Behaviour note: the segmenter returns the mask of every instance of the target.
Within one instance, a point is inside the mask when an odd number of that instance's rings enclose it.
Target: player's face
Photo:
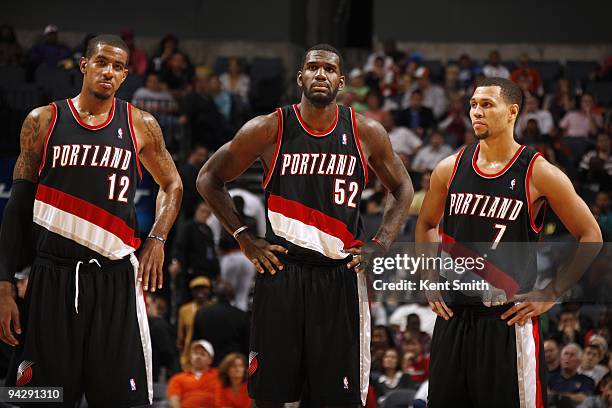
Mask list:
[[[297,78],[297,82],[307,99],[316,106],[321,107],[325,106],[335,101],[338,91],[344,87],[345,79],[340,70],[340,61],[338,56],[332,52],[321,50],[313,50],[307,54],[303,68],[298,73]]]
[[[498,86],[482,86],[476,88],[470,102],[470,116],[476,138],[480,140],[485,139],[491,135],[503,132],[514,127],[514,122],[518,113],[518,105],[514,104],[508,104],[500,95],[501,88]]]
[[[128,72],[127,66],[128,60],[128,53],[122,49],[103,43],[99,43],[92,54],[89,58],[83,57],[80,62],[80,67],[81,71],[84,75],[84,82],[86,90],[92,94],[97,98],[102,100],[107,99],[113,96],[127,76]]]

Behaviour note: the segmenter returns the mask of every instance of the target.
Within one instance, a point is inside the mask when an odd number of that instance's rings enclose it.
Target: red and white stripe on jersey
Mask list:
[[[538,322],[538,318],[534,317],[523,325],[515,324],[517,368],[520,408],[544,408],[542,393],[542,386],[539,372],[540,352],[541,354]]]
[[[134,252],[140,245],[140,239],[134,236],[134,230],[126,224],[124,220],[84,200],[53,188],[39,184],[34,205],[34,222],[51,231],[87,247],[110,259],[120,259]]]
[[[358,240],[348,231],[347,227],[342,221],[295,201],[271,194],[268,199],[268,216],[272,229],[275,234],[296,245],[316,251],[331,259],[344,259],[348,255],[341,250],[362,245],[362,241]]]

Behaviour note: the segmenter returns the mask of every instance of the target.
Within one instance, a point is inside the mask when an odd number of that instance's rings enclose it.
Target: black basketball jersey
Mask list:
[[[318,132],[310,129],[301,116],[297,104],[277,109],[279,123],[276,147],[272,162],[264,181],[267,222],[266,239],[270,242],[285,246],[289,251],[289,256],[297,259],[319,261],[339,260],[348,257],[342,250],[361,245],[363,241],[363,230],[359,211],[361,194],[367,182],[367,167],[360,145],[354,110],[337,105],[336,117],[328,131]]]
[[[510,294],[531,290],[537,276],[535,251],[533,247],[506,243],[528,243],[537,241],[542,227],[545,208],[541,209],[536,218],[531,206],[529,190],[529,180],[535,160],[541,154],[525,146],[520,146],[516,153],[502,170],[494,174],[485,173],[479,169],[477,163],[480,147],[478,143],[463,148],[458,154],[451,178],[449,182],[442,226],[442,241],[448,244],[459,243],[462,249],[454,248],[456,252],[470,253],[469,248],[479,255],[487,254],[487,269],[481,274],[488,282]]]
[[[140,240],[137,236],[137,221],[134,200],[140,173],[137,144],[131,119],[132,106],[125,101],[114,99],[112,109],[106,121],[98,126],[88,125],[81,119],[72,102],[68,99],[51,103],[55,114],[46,138],[35,201],[33,219],[38,228],[38,251],[62,257],[76,259],[88,259],[101,255],[110,259],[120,259],[133,252],[140,246]]]

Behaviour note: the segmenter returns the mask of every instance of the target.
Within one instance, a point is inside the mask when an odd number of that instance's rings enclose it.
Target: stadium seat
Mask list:
[[[590,74],[597,70],[598,66],[598,61],[585,61],[567,60],[565,67],[565,75],[569,80],[574,81],[581,81],[588,80]]]
[[[557,61],[546,61],[530,61],[529,65],[534,68],[540,73],[542,80],[545,84],[545,86],[560,77],[562,69],[561,64]]]
[[[421,65],[429,69],[430,73],[430,79],[434,82],[443,82],[444,78],[445,68],[440,60],[422,60]]]
[[[136,90],[144,85],[144,77],[139,75],[133,74],[129,74],[119,89],[116,95],[117,98],[131,102],[133,94]]]
[[[250,97],[252,112],[256,114],[268,113],[274,110],[279,104],[284,88],[284,69],[282,60],[279,58],[256,58],[252,60],[250,76],[251,76],[251,86]]]
[[[0,66],[0,88],[6,85],[12,85],[25,83],[25,70],[18,66],[12,66],[8,65],[6,66]]]
[[[399,389],[390,392],[386,397],[381,407],[382,408],[406,408],[410,406],[413,402],[416,391],[411,389]]]
[[[612,106],[612,81],[591,81],[586,83],[585,90],[590,93],[596,97],[598,103],[604,106],[608,107]]]

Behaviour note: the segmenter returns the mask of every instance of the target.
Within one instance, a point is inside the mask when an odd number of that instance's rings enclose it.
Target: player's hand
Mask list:
[[[385,251],[378,243],[371,241],[366,243],[360,247],[347,248],[344,252],[353,255],[352,260],[347,263],[347,269],[353,269],[356,273],[365,272],[374,257],[383,255]]]
[[[500,319],[505,320],[512,317],[507,323],[510,326],[516,323],[523,325],[530,319],[545,313],[553,307],[556,303],[553,299],[550,290],[544,289],[546,290],[535,290],[526,294],[515,296],[511,301],[516,303],[502,315]]]
[[[431,290],[427,289],[429,290],[425,290],[425,295],[428,301],[429,305],[434,313],[444,319],[448,321],[453,316],[453,312],[451,308],[446,304],[439,290]],[[438,282],[439,275],[433,271],[421,271],[421,279],[426,279],[432,282]]]
[[[147,239],[139,256],[139,262],[138,281],[143,284],[143,288],[146,292],[150,288],[151,292],[155,292],[156,288],[161,289],[163,285],[163,273],[164,251],[164,243],[156,239]]]
[[[0,336],[0,340],[12,346],[17,346],[19,343],[12,332],[11,325],[14,327],[14,331],[17,335],[21,334],[19,311],[13,297],[13,286],[11,282],[0,282],[0,325],[1,331]]]
[[[238,242],[243,253],[254,265],[256,269],[259,273],[265,273],[267,271],[273,275],[279,270],[283,270],[283,265],[274,253],[279,253],[286,254],[289,250],[279,245],[271,244],[265,240],[251,235],[247,233],[238,234]]]

